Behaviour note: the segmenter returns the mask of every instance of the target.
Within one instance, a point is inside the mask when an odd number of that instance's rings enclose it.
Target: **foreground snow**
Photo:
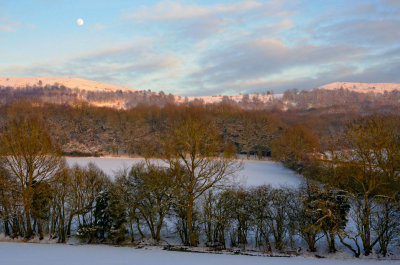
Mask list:
[[[81,245],[77,246],[58,244],[40,244],[0,242],[0,264],[15,265],[34,264],[47,265],[67,264],[70,265],[88,265],[92,264],[101,265],[119,265],[138,264],[142,265],[153,264],[176,265],[183,264],[204,265],[223,264],[236,265],[248,264],[289,265],[293,264],[298,265],[308,265],[319,264],[323,265],[344,264],[375,264],[378,262],[385,264],[396,264],[396,261],[356,260],[324,259],[297,257],[288,258],[284,257],[260,257],[237,255],[175,252],[159,250],[134,249],[127,247],[117,247],[93,245]]]
[[[274,187],[285,186],[283,185],[297,187],[302,182],[302,178],[294,172],[286,168],[281,164],[269,161],[244,160],[244,167],[242,171],[238,172],[235,181],[248,186],[257,186],[267,184],[269,184]],[[107,174],[112,177],[120,170],[129,168],[134,164],[144,161],[140,158],[126,158],[104,157],[67,157],[67,163],[71,166],[77,164],[81,166],[86,166],[91,162],[95,164]]]

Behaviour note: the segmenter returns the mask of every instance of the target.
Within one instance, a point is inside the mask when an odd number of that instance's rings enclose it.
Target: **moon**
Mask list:
[[[84,24],[84,20],[82,18],[78,18],[76,21],[76,22],[78,26],[82,26]]]

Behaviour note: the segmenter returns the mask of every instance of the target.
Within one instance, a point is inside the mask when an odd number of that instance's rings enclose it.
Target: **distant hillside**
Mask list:
[[[39,99],[45,102],[57,104],[73,104],[78,101],[87,102],[94,106],[109,107],[120,109],[128,109],[142,104],[164,106],[167,104],[180,103],[185,104],[190,102],[195,103],[203,103],[210,104],[223,102],[235,104],[242,103],[248,108],[252,108],[252,104],[261,105],[269,104],[276,98],[281,98],[283,94],[273,95],[269,93],[237,95],[231,96],[213,96],[185,97],[169,94],[153,92],[146,90],[140,90],[78,78],[54,77],[0,77],[0,103],[5,104],[23,98],[30,98]]]
[[[158,131],[176,111],[184,111],[187,106],[201,109],[215,121],[221,134],[234,145],[239,153],[268,154],[269,150],[264,143],[270,141],[275,133],[283,128],[282,124],[292,125],[303,121],[322,135],[327,135],[333,130],[338,130],[351,118],[372,114],[389,114],[400,115],[400,90],[393,90],[386,93],[375,93],[383,90],[375,88],[373,93],[366,93],[342,83],[331,84],[324,88],[299,91],[295,89],[289,90],[281,95],[267,93],[226,96],[183,97],[161,92],[157,93],[148,90],[118,89],[120,87],[82,79],[73,79],[41,78],[26,79],[0,78],[0,134],[14,114],[36,113],[41,116],[48,122],[53,136],[61,146],[64,153],[70,155],[143,154],[149,147],[157,148]],[[11,104],[21,99],[32,99],[32,102],[24,102],[24,104]],[[357,87],[370,87],[371,85]]]
[[[162,107],[171,104],[216,104],[221,102],[244,109],[281,109],[279,110],[322,108],[336,106],[349,106],[361,109],[366,106],[399,106],[400,94],[400,84],[380,83],[360,83],[338,82],[325,85],[316,89],[299,91],[295,89],[289,90],[282,94],[263,93],[251,94],[244,94],[229,96],[213,96],[185,97],[169,94],[153,92],[149,90],[140,90],[78,78],[54,77],[0,77],[0,106],[21,99],[32,99],[54,104],[60,104],[73,105],[78,102],[85,102],[98,107],[109,107],[119,109],[128,109],[143,105],[149,105]]]
[[[163,93],[154,93],[150,91],[143,91],[122,86],[109,84],[78,78],[54,77],[0,77],[0,104],[6,104],[21,99],[32,99],[55,104],[65,104],[72,105],[78,102],[86,102],[94,106],[115,108],[120,109],[127,109],[142,104],[158,105],[162,106],[169,103],[173,103],[174,99],[172,95],[166,95]]]
[[[21,88],[29,86],[29,87],[38,86],[45,86],[47,85],[52,86],[56,84],[60,86],[64,86],[72,89],[77,88],[82,90],[100,92],[108,92],[125,91],[123,92],[136,91],[130,88],[117,85],[108,84],[90,80],[80,78],[58,77],[0,77],[0,86],[8,87]]]
[[[367,93],[371,92],[378,93],[384,93],[385,91],[389,92],[395,90],[399,90],[400,92],[400,84],[390,83],[364,83],[344,82],[335,82],[319,87],[321,89],[331,90],[340,89],[346,89],[357,92],[362,93]]]

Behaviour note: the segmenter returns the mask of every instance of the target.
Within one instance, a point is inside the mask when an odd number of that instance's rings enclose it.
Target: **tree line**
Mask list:
[[[167,105],[163,107],[143,105],[127,110],[94,107],[84,103],[80,103],[73,106],[48,104],[32,101],[20,101],[8,105],[0,106],[0,135],[4,131],[6,124],[22,113],[41,113],[42,118],[49,126],[49,132],[52,137],[59,145],[63,154],[73,156],[98,156],[111,154],[118,155],[145,155],[146,149],[149,145],[157,146],[159,141],[158,133],[164,130],[169,120],[173,120],[175,116],[192,109],[212,119],[218,132],[231,147],[239,154],[243,154],[247,156],[265,157],[270,156],[274,152],[273,148],[279,146],[272,143],[279,136],[286,133],[293,127],[301,124],[306,134],[316,136],[322,149],[326,148],[330,134],[339,130],[351,119],[359,115],[351,112],[345,114],[327,113],[323,110],[319,112],[299,112],[272,110],[246,110],[226,104]]]

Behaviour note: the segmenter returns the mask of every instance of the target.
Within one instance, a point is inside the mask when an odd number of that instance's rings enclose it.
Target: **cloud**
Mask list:
[[[65,61],[57,61],[53,60],[49,61],[25,66],[17,65],[0,68],[0,71],[6,75],[31,76],[75,76],[105,82],[113,82],[135,87],[139,86],[144,89],[154,89],[154,85],[161,86],[162,83],[168,84],[168,79],[181,64],[181,60],[175,54],[169,53],[157,53],[152,50],[152,44],[150,40],[138,40],[135,45],[124,44],[111,48],[101,49],[97,51],[80,55]],[[155,84],[151,84],[155,79],[160,80]],[[148,82],[147,86],[143,85]]]
[[[157,53],[152,48],[152,41],[145,39],[142,40],[138,40],[134,45],[125,44],[118,47],[104,49],[91,53],[82,55],[70,61],[69,63],[82,70],[87,71],[91,71],[88,69],[94,69],[99,70],[103,73],[108,71],[113,74],[117,71],[130,71],[130,74],[136,75],[166,70],[179,66],[180,60],[175,54],[169,53]]]
[[[8,25],[0,25],[0,32],[11,32],[15,30],[12,26]]]
[[[17,30],[17,29],[21,24],[21,23],[17,21],[11,20],[5,17],[0,17],[0,32],[13,32]]]
[[[230,22],[226,20],[215,18],[208,18],[210,19],[198,20],[194,21],[180,26],[176,33],[178,38],[182,39],[183,38],[193,40],[199,40],[221,33],[225,31],[227,26]]]
[[[395,6],[400,7],[400,2],[397,0],[382,0],[382,3],[385,4],[389,6]]]
[[[291,23],[287,17],[295,13],[284,8],[287,1],[280,1],[276,0],[268,1],[245,0],[232,3],[222,4],[210,4],[206,5],[196,4],[184,4],[174,1],[163,1],[151,6],[143,6],[137,10],[124,15],[123,18],[138,23],[146,23],[147,27],[153,27],[158,30],[162,30],[165,32],[170,32],[169,36],[180,42],[191,41],[199,41],[226,32],[231,33],[238,28],[243,28],[255,22],[261,24],[264,20],[276,17],[286,17],[281,21],[283,25],[276,25],[279,27],[288,27],[283,23]],[[292,7],[292,4],[287,5]]]
[[[181,3],[172,1],[162,1],[153,6],[142,6],[139,11],[133,12],[124,16],[127,19],[132,19],[140,21],[155,20],[153,21],[194,19],[199,18],[221,14],[231,13],[240,13],[262,7],[264,3],[252,0],[246,0],[240,2],[229,4],[218,4],[205,6],[203,5],[194,4],[182,5]]]
[[[400,39],[400,19],[387,19],[383,20],[379,19],[371,20],[357,19],[359,20],[350,20],[338,23],[332,25],[319,27],[316,31],[316,37],[319,39],[323,39],[330,42],[334,42],[351,43],[356,45],[365,46],[392,43],[398,42]]]
[[[203,88],[185,92],[189,95],[201,96],[200,95],[230,94],[264,92],[268,90],[272,90],[276,93],[281,93],[288,89],[296,88],[301,90],[315,88],[330,83],[338,81],[375,83],[386,82],[400,83],[400,77],[397,70],[400,69],[400,54],[398,49],[394,49],[377,54],[372,58],[368,57],[355,60],[345,61],[338,60],[325,64],[326,60],[321,58],[321,64],[314,64],[314,60],[304,62],[291,70],[286,67],[282,67],[282,74],[272,75],[268,77],[261,75],[254,76],[246,78],[241,77],[224,79],[219,82],[207,80],[207,76],[195,76],[188,80],[188,85],[196,86]],[[359,63],[367,66],[360,68]],[[339,58],[346,55],[338,55]],[[299,51],[304,48],[298,47]],[[292,60],[299,60],[301,57]],[[293,63],[288,61],[289,64]],[[333,51],[337,50],[333,48]]]
[[[400,25],[399,0],[353,1],[339,0],[335,5],[315,0],[310,1],[286,0],[246,0],[220,1],[193,1],[167,0],[145,5],[125,13],[120,24],[113,26],[113,32],[105,30],[101,40],[107,40],[107,45],[96,50],[58,61],[54,59],[37,58],[41,63],[22,65],[8,65],[0,69],[3,74],[8,73],[22,75],[51,75],[74,76],[121,84],[138,88],[192,95],[233,94],[273,89],[276,93],[289,88],[309,89],[335,81],[400,82],[398,73],[400,57]],[[0,31],[12,31],[18,26],[0,19]],[[92,28],[99,31],[106,29],[105,25],[97,24]]]
[[[400,77],[398,69],[400,69],[400,60],[394,60],[392,61],[379,63],[367,68],[360,72],[353,73],[350,75],[344,77],[346,81],[358,82],[379,83],[384,83],[388,82],[393,83],[400,83]]]
[[[319,87],[330,83],[339,81],[354,82],[365,82],[370,83],[389,82],[400,83],[400,77],[398,74],[398,70],[400,66],[400,62],[393,62],[389,64],[379,64],[364,70],[365,71],[359,71],[357,67],[350,66],[346,64],[339,63],[329,67],[324,67],[313,72],[313,76],[306,76],[306,75],[298,77],[283,76],[267,79],[255,79],[247,81],[240,81],[232,80],[232,82],[224,83],[218,86],[211,86],[205,87],[201,90],[191,91],[188,94],[195,96],[210,95],[217,95],[224,91],[223,94],[253,93],[260,93],[272,90],[275,93],[282,93],[286,90],[296,88],[300,90],[307,90]]]
[[[245,42],[235,43],[223,50],[218,50],[211,52],[203,57],[200,62],[201,70],[191,75],[190,79],[199,79],[208,84],[219,84],[229,82],[232,80],[250,80],[260,78],[266,78],[278,74],[295,67],[310,67],[320,65],[327,65],[331,63],[338,62],[351,61],[362,55],[363,50],[344,45],[340,45],[332,46],[328,45],[322,46],[306,45],[291,47],[278,40],[271,40],[267,39]]]
[[[107,26],[104,25],[99,23],[96,23],[94,26],[94,30],[98,31],[102,31],[108,28],[107,27]]]

